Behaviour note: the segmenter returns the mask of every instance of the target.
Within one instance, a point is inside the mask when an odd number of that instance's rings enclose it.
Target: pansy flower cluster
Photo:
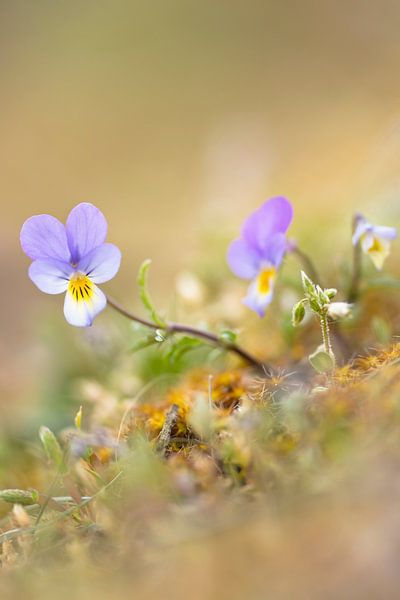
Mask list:
[[[120,269],[121,253],[116,246],[106,242],[107,222],[100,210],[90,203],[81,203],[71,211],[64,226],[58,219],[49,215],[39,215],[31,217],[25,221],[20,234],[21,247],[32,261],[29,270],[29,277],[41,291],[50,294],[65,293],[64,310],[65,317],[69,324],[81,327],[90,326],[95,318],[106,306],[107,298],[97,285],[112,279]],[[293,207],[286,198],[279,196],[270,199],[247,218],[243,225],[240,237],[232,242],[227,253],[228,264],[235,275],[251,282],[244,303],[262,317],[271,301],[278,272],[286,253],[292,249],[287,239],[287,232],[293,217]],[[390,250],[390,243],[398,236],[395,227],[373,225],[361,215],[356,215],[352,244],[369,256],[377,269],[381,270]],[[336,313],[341,316],[349,309],[347,303],[336,303]],[[198,336],[210,338],[210,334],[197,331]],[[185,326],[179,326],[179,331],[186,331]],[[132,314],[133,320],[139,320]],[[331,318],[338,318],[332,313]]]

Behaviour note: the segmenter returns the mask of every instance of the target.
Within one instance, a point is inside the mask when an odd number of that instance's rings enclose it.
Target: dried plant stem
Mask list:
[[[171,433],[174,426],[177,420],[179,408],[177,404],[173,404],[166,414],[165,420],[157,442],[157,451],[164,455],[171,438]]]
[[[237,355],[248,364],[267,374],[269,370],[269,366],[259,360],[235,343],[227,342],[223,340],[215,334],[193,327],[177,323],[167,322],[163,328],[152,322],[142,318],[131,312],[126,309],[116,301],[108,296],[107,298],[108,304],[121,314],[129,319],[149,328],[162,330],[169,334],[180,333],[203,339],[214,345]]]

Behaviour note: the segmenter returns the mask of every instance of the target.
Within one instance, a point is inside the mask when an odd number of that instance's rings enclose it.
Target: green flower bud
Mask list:
[[[319,285],[317,285],[316,288],[316,292],[318,299],[319,302],[322,308],[330,303],[330,300],[327,294],[323,291]]]
[[[305,314],[305,312],[304,299],[300,301],[293,307],[292,314],[292,322],[293,326],[298,326],[303,321]]]
[[[333,288],[327,288],[329,289],[325,289],[324,292],[329,299],[330,300],[331,300],[335,297],[337,293],[337,289]]]
[[[33,489],[29,490],[11,489],[7,489],[5,490],[0,490],[0,499],[6,502],[14,504],[26,505],[30,505],[37,504],[39,499],[39,492]]]

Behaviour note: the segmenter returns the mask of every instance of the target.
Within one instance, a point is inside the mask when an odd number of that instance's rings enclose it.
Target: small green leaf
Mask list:
[[[309,356],[309,361],[313,368],[319,373],[323,373],[330,370],[334,369],[335,363],[333,357],[328,353],[322,350],[318,350]]]
[[[139,269],[137,281],[139,289],[140,298],[144,306],[148,311],[153,322],[161,328],[166,328],[166,324],[164,320],[159,316],[154,306],[149,294],[147,287],[147,280],[148,272],[151,262],[152,261],[148,259],[143,262]]]
[[[142,338],[138,339],[131,348],[132,353],[133,352],[137,352],[148,347],[158,343],[158,342],[155,338],[154,334],[150,334]]]
[[[315,286],[311,279],[308,277],[304,271],[301,271],[301,276],[303,288],[305,293],[308,298],[313,297],[315,297],[316,293]]]
[[[49,460],[58,468],[62,465],[63,461],[63,452],[59,443],[54,433],[48,428],[42,425],[39,430],[39,436],[45,451]]]
[[[170,362],[175,363],[179,361],[186,353],[199,347],[205,344],[201,340],[187,336],[183,336],[175,341],[167,355]]]

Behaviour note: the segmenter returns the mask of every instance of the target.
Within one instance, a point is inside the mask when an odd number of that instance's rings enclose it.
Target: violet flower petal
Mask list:
[[[249,245],[258,249],[263,250],[271,237],[277,233],[286,233],[293,217],[293,209],[289,201],[283,197],[275,197],[267,201],[246,220],[243,227],[242,232],[243,237]]]
[[[48,259],[46,260],[37,260],[31,263],[29,270],[29,277],[38,288],[43,292],[49,294],[59,294],[64,292],[67,290],[70,277],[74,270],[70,264],[56,260]]]
[[[57,219],[51,215],[43,214],[30,217],[24,223],[21,229],[20,238],[21,247],[27,256],[34,260],[39,260],[54,259],[68,263],[70,260],[70,251],[68,246],[67,237],[64,225]]]
[[[273,265],[276,269],[281,265],[282,261],[287,249],[287,241],[286,237],[284,233],[278,233],[271,238],[265,248],[262,255],[263,258],[267,263]]]
[[[121,252],[114,244],[106,243],[94,249],[83,257],[79,262],[77,266],[77,270],[86,273],[94,283],[103,283],[113,278],[119,270],[121,259]]]
[[[372,230],[372,226],[363,216],[359,215],[357,218],[356,225],[352,238],[352,242],[354,246],[355,245],[359,242],[361,238],[367,231],[371,231]]]
[[[107,222],[101,211],[93,205],[89,203],[81,203],[71,210],[66,223],[66,230],[68,242],[71,254],[71,259],[73,263],[78,263],[81,258],[97,247],[104,243],[107,233]]]
[[[244,239],[236,239],[229,246],[227,254],[227,261],[233,273],[237,276],[244,279],[252,279],[258,273],[260,261],[260,256],[257,250],[248,245]]]
[[[397,236],[397,232],[396,228],[392,227],[384,226],[373,226],[373,232],[376,237],[389,240],[394,240]]]

